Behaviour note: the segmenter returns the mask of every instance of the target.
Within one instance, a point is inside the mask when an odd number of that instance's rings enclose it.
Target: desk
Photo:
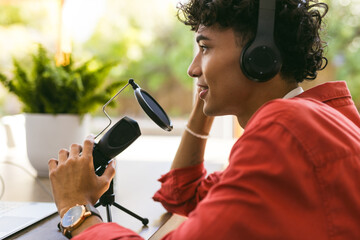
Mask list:
[[[115,201],[124,207],[132,211],[141,216],[149,219],[149,223],[147,227],[143,227],[140,221],[118,209],[112,206],[111,209],[113,221],[138,233],[146,240],[150,237],[170,218],[171,214],[167,213],[160,203],[152,201],[152,197],[156,190],[160,188],[160,184],[157,180],[161,175],[165,173],[170,169],[171,162],[133,161],[119,160],[116,165],[117,171],[114,183]],[[7,164],[0,164],[0,173],[5,182],[5,194],[1,200],[6,201],[52,201],[52,197],[46,192],[50,190],[50,183],[48,178],[43,178],[39,179],[41,185],[32,177],[21,169],[13,165]],[[67,239],[57,229],[57,224],[60,219],[57,213],[48,218],[6,239],[24,239],[28,240],[37,239],[60,239],[58,240]],[[221,169],[223,165],[215,163],[205,164],[209,172]],[[105,221],[106,219],[106,209],[100,205],[99,210]]]

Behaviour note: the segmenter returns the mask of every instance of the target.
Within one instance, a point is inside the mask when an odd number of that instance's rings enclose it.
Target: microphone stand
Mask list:
[[[113,181],[112,179],[109,188],[100,198],[98,202],[98,203],[95,204],[95,207],[97,207],[101,205],[105,207],[106,207],[107,216],[107,220],[108,222],[112,222],[111,208],[109,208],[113,205],[117,208],[132,216],[137,219],[141,221],[144,226],[148,226],[147,225],[149,222],[148,218],[143,218],[140,216],[131,211],[126,208],[115,202],[115,195],[113,189]]]
[[[125,117],[118,121],[102,138],[99,142],[94,144],[93,153],[93,161],[95,172],[100,177],[104,172],[107,166],[113,158],[125,149],[141,135],[141,133],[137,122],[125,116]],[[94,207],[102,206],[106,207],[107,215],[108,222],[112,222],[110,206],[113,205],[119,209],[136,218],[142,222],[145,227],[149,221],[147,218],[143,218],[115,202],[115,195],[113,189],[113,180],[111,180],[108,190],[100,197],[99,202]]]

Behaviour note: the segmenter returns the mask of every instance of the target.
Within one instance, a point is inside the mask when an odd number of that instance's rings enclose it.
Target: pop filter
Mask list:
[[[133,87],[135,96],[138,102],[147,115],[155,122],[158,126],[167,131],[171,131],[173,128],[172,124],[169,118],[166,113],[153,97],[144,90],[139,87],[134,81],[133,79],[129,79],[129,84]]]

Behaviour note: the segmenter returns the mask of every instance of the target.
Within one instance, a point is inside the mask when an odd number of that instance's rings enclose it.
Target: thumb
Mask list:
[[[102,180],[108,182],[109,182],[114,178],[115,174],[115,160],[112,160],[107,166],[107,167],[104,172],[101,176]]]

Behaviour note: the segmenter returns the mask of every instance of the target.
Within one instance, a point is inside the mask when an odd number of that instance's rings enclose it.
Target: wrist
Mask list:
[[[191,117],[186,125],[187,128],[196,133],[202,135],[209,135],[214,118],[215,117],[207,117],[207,116],[204,118],[200,118],[202,119]]]
[[[92,215],[84,220],[84,221],[78,228],[74,229],[72,233],[72,237],[73,237],[81,233],[87,229],[88,228],[94,225],[101,223],[103,223],[102,219],[95,215]]]
[[[209,136],[209,134],[200,134],[193,131],[186,125],[185,127],[185,131],[186,131],[193,136],[200,139],[207,139]]]

